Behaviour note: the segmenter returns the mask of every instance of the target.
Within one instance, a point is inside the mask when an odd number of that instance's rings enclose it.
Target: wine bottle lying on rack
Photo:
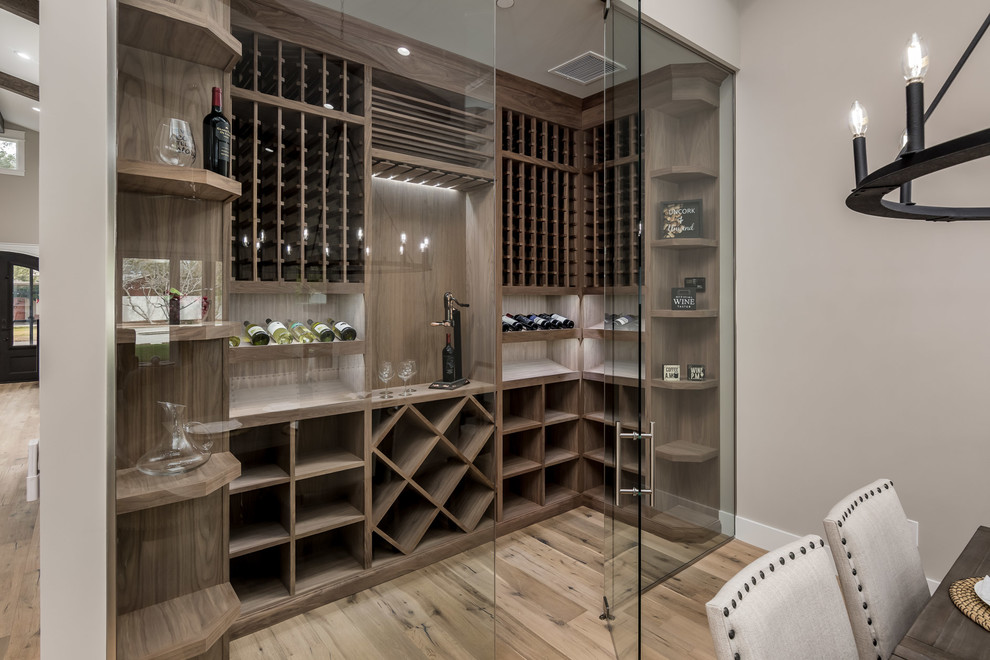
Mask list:
[[[549,321],[541,316],[534,314],[527,316],[531,322],[535,325],[537,329],[544,330],[556,329],[554,322]]]
[[[292,336],[282,323],[278,321],[274,321],[270,318],[265,321],[267,325],[268,334],[279,344],[283,345],[292,343]]]
[[[555,313],[547,315],[543,316],[548,316],[559,323],[560,323],[562,328],[566,328],[570,329],[575,327],[574,321]]]
[[[248,321],[244,321],[245,332],[254,346],[268,345],[271,339],[267,332],[261,327]]]
[[[624,330],[626,331],[638,328],[639,324],[639,319],[638,315],[628,314],[623,315],[605,314],[605,329]]]
[[[532,322],[529,318],[523,315],[514,314],[516,315],[508,315],[515,320],[523,326],[525,330],[536,330],[537,328],[536,324]]]
[[[301,343],[311,343],[319,341],[317,335],[304,324],[301,322],[293,322],[290,318],[286,323],[290,332],[295,339],[297,341]]]
[[[517,320],[507,314],[504,314],[501,319],[503,332],[520,331],[525,330],[525,327]]]
[[[336,336],[330,326],[322,322],[315,322],[311,319],[307,319],[307,323],[311,329],[318,337],[320,342],[333,342]]]
[[[335,322],[332,318],[327,318],[326,323],[332,330],[337,339],[343,341],[351,341],[357,339],[357,332],[351,325],[344,321],[339,321]]]

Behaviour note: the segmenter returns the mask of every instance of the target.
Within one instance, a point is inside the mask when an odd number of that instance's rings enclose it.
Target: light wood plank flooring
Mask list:
[[[493,563],[489,544],[232,642],[231,660],[257,660],[273,658],[426,658],[531,660],[542,659],[597,660],[615,657],[609,632],[598,616],[601,612],[603,515],[583,507],[498,539]],[[658,660],[715,657],[703,606],[726,580],[764,551],[734,540],[649,592],[644,598],[644,657]],[[492,633],[491,590],[497,593],[495,637]],[[615,625],[623,627],[624,612],[618,611]],[[671,553],[684,552],[684,547],[671,544]]]
[[[25,482],[27,466],[27,441],[39,434],[38,383],[0,384],[0,660],[33,660],[40,656],[39,563],[39,502],[25,502]]]

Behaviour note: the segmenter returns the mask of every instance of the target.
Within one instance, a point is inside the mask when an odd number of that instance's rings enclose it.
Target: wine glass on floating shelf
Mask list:
[[[158,141],[156,147],[156,154],[159,160],[166,165],[183,166],[188,167],[194,163],[196,155],[195,143],[190,126],[186,121],[174,118],[170,118],[162,121],[159,127]]]
[[[408,381],[417,373],[415,360],[406,360],[402,362],[401,361],[398,373],[399,378],[403,381],[404,389],[400,396],[411,396],[412,392],[411,388],[408,385]]]
[[[378,373],[379,379],[384,383],[385,388],[381,397],[383,399],[387,399],[394,398],[394,396],[390,391],[388,385],[395,374],[393,364],[389,361],[383,361],[379,367]]]

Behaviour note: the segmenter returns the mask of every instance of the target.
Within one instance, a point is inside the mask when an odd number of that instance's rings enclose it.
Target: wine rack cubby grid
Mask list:
[[[502,169],[502,286],[572,288],[579,286],[577,219],[579,204],[577,193],[580,169],[576,166],[579,130],[503,108],[501,127]]]
[[[585,132],[586,153],[591,155],[588,163],[590,170],[585,173],[585,258],[584,287],[594,289],[636,286],[641,267],[639,245],[640,235],[641,165],[638,152],[638,124],[636,114],[615,119]]]
[[[364,115],[364,66],[264,35],[235,30],[235,36],[242,42],[242,57],[232,72],[232,176],[244,184],[244,193],[232,206],[232,276],[237,281],[362,283],[365,279],[365,146],[367,121]]]

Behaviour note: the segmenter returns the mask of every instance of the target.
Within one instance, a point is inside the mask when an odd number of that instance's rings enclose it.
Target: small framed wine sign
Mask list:
[[[705,367],[704,365],[692,364],[687,364],[687,379],[690,381],[704,381],[706,376]]]
[[[684,277],[684,287],[694,288],[699,293],[705,292],[706,288],[706,277]]]
[[[702,208],[702,200],[696,199],[694,200],[670,201],[660,202],[660,211],[661,239],[694,238],[701,238]]]
[[[680,381],[680,364],[663,364],[663,381]]]
[[[696,289],[689,287],[676,287],[671,289],[671,310],[694,310],[697,308],[696,295]]]

